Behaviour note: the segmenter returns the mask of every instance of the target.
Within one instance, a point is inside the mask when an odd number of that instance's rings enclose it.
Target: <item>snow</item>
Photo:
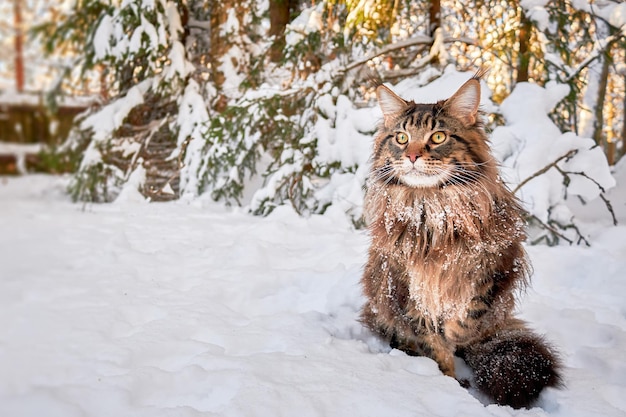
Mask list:
[[[617,4],[611,9],[611,13],[609,19],[609,23],[613,26],[617,28],[623,28],[626,24],[626,4],[622,3]]]
[[[124,98],[116,100],[106,105],[96,113],[89,116],[82,121],[80,125],[81,129],[92,129],[94,133],[93,138],[95,142],[101,142],[109,138],[114,130],[120,127],[124,120],[133,108],[144,102],[143,94],[146,86],[140,84],[131,88]]]
[[[170,158],[180,158],[179,149],[184,148],[183,144],[187,141],[186,151],[184,158],[185,163],[181,170],[181,188],[183,191],[183,197],[194,196],[198,188],[196,174],[203,161],[197,155],[201,155],[201,151],[203,144],[202,138],[204,133],[205,125],[209,123],[209,115],[203,98],[201,94],[199,85],[193,80],[190,80],[181,98],[179,108],[183,111],[179,111],[176,123],[179,128],[177,141],[178,147]]]
[[[17,171],[21,174],[26,174],[28,171],[26,163],[26,159],[28,155],[38,154],[42,148],[42,144],[30,144],[14,143],[4,142],[0,141],[0,155],[13,155],[16,160],[16,165]]]
[[[21,106],[21,105],[30,106],[45,106],[45,94],[43,93],[18,92],[11,88],[0,91],[0,105]],[[57,98],[57,102],[59,106],[76,107],[87,107],[93,104],[98,98],[94,96],[62,96]]]
[[[194,68],[192,64],[186,59],[186,53],[183,44],[177,40],[172,43],[171,49],[168,56],[170,63],[165,69],[165,73],[164,78],[167,80],[176,77],[183,79],[193,72]]]
[[[112,16],[105,14],[99,22],[95,32],[93,42],[95,57],[100,60],[115,60],[124,59],[128,56],[141,55],[143,50],[147,55],[157,55],[158,57],[150,60],[153,71],[157,73],[164,71],[163,79],[169,82],[172,78],[177,77],[183,80],[193,69],[193,65],[186,60],[184,47],[179,40],[182,29],[181,21],[175,3],[162,1],[160,6],[164,8],[164,14],[158,13],[154,24],[150,19],[156,5],[154,1],[134,1],[123,1]],[[169,49],[167,56],[169,62],[164,66],[160,55],[162,48]],[[157,90],[161,80],[159,76],[154,81]],[[138,26],[134,21],[130,24],[128,19],[140,19]]]
[[[520,5],[524,10],[529,18],[536,23],[541,32],[546,31],[549,27],[550,21],[550,17],[548,12],[545,8],[547,4],[547,0],[521,0]]]
[[[581,209],[585,221],[595,225],[590,246],[527,247],[534,266],[533,285],[521,299],[520,315],[562,350],[567,388],[544,391],[536,408],[519,410],[482,403],[478,395],[461,387],[455,380],[442,375],[433,361],[391,350],[366,331],[356,319],[363,300],[358,282],[368,246],[367,234],[350,228],[341,212],[301,219],[288,207],[279,207],[266,219],[203,201],[144,204],[130,198],[121,203],[102,205],[72,204],[64,191],[67,178],[37,175],[0,179],[0,326],[0,415],[16,417],[41,416],[295,416],[518,416],[617,417],[626,414],[626,358],[626,308],[622,297],[626,292],[626,226],[603,226],[602,217],[592,205]],[[626,221],[625,181],[608,193],[621,222]],[[626,164],[620,164],[614,177],[626,178]]]
[[[453,65],[449,65],[440,76],[431,82],[428,81],[439,74],[431,72],[425,73],[421,76],[408,78],[391,87],[394,92],[405,100],[412,100],[418,103],[433,103],[450,97],[466,82],[475,74],[468,72],[461,72],[456,70]],[[490,99],[491,93],[485,82],[481,82],[481,92],[480,109],[486,112],[494,112],[497,108]]]
[[[361,119],[376,120],[372,117],[373,109],[354,109],[351,101],[344,95],[340,95],[337,99],[336,107],[331,109],[324,101],[321,105],[326,107],[325,111],[332,115],[329,119],[319,118],[316,126],[318,159],[325,162],[340,161],[342,166],[347,167],[362,165],[366,163],[371,153],[371,136],[360,132],[352,121]],[[373,123],[368,130],[374,130]]]
[[[159,37],[155,28],[145,17],[142,13],[141,18],[141,24],[134,30],[132,35],[130,39],[130,44],[128,50],[132,55],[138,53],[141,49],[147,47],[143,44],[150,45],[154,45],[156,48],[159,44]]]
[[[140,158],[134,171],[130,173],[128,180],[115,200],[115,204],[124,204],[128,202],[147,202],[145,197],[141,194],[140,190],[145,182],[146,175],[146,171],[142,164],[142,159]]]
[[[107,57],[110,53],[110,42],[114,32],[113,26],[114,26],[113,20],[112,16],[105,14],[101,19],[95,32],[93,40],[93,45],[96,59],[102,59]]]
[[[180,16],[174,2],[167,2],[165,7],[168,24],[168,31],[173,40],[179,40],[179,34],[184,33],[184,28],[182,24]]]
[[[311,34],[309,33],[320,31],[324,26],[322,19],[324,6],[320,2],[317,6],[313,6],[303,10],[298,17],[297,17],[287,25],[285,38],[287,45],[295,45],[305,39],[306,35]]]
[[[562,133],[549,117],[548,113],[568,92],[568,86],[550,82],[544,87],[529,83],[518,83],[509,97],[504,100],[500,107],[501,112],[506,120],[506,124],[495,129],[491,136],[495,157],[502,162],[503,178],[513,187],[522,186],[518,194],[531,214],[545,222],[550,214],[558,222],[567,223],[572,216],[568,200],[578,195],[587,202],[596,198],[601,194],[601,188],[607,190],[615,185],[604,154],[600,148],[595,147],[595,142],[589,138],[580,137],[571,132]],[[558,166],[561,172],[554,168],[537,177],[531,178],[551,163],[569,154],[572,156],[560,160]],[[566,187],[562,172],[567,173],[570,181]],[[584,172],[587,176],[577,174]]]

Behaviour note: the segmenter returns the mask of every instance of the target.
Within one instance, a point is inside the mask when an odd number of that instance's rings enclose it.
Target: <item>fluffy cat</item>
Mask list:
[[[561,385],[561,368],[557,353],[542,338],[528,329],[525,323],[513,316],[515,293],[528,283],[530,266],[522,243],[526,237],[522,209],[517,199],[500,180],[497,166],[490,152],[479,109],[480,95],[480,74],[476,74],[448,99],[432,104],[421,104],[404,100],[382,84],[377,87],[377,97],[384,116],[375,138],[370,176],[364,206],[371,239],[368,259],[361,282],[367,299],[362,311],[362,321],[394,347],[413,355],[427,356],[435,360],[444,374],[455,378],[454,355],[462,357],[474,372],[476,386],[497,403],[518,408],[532,405],[544,387]]]

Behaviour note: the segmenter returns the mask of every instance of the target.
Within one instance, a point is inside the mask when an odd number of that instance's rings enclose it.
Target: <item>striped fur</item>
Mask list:
[[[365,202],[365,213],[372,240],[362,282],[367,301],[362,312],[362,321],[371,329],[389,341],[392,346],[413,355],[433,357],[444,374],[455,377],[453,355],[461,351],[477,374],[477,385],[497,402],[518,407],[531,405],[544,386],[558,386],[561,381],[558,358],[551,348],[512,315],[515,292],[524,288],[530,276],[530,266],[522,244],[526,237],[522,210],[518,201],[499,179],[496,163],[491,155],[478,108],[480,97],[480,80],[476,76],[463,85],[451,98],[432,104],[420,104],[405,101],[383,85],[376,90],[384,118],[375,137],[371,170]],[[507,378],[487,378],[495,368],[505,366],[507,362],[493,359],[522,345],[525,353],[539,360],[516,363],[519,371],[506,374]],[[532,383],[518,375],[539,375]]]

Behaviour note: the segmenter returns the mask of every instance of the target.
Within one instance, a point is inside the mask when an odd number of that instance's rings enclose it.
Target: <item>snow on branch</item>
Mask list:
[[[536,178],[545,173],[552,168],[558,168],[558,163],[564,159],[568,159],[574,156],[579,150],[573,149],[561,156],[555,160],[526,178],[517,185],[512,191],[515,194],[525,185],[530,181]]]
[[[419,45],[434,45],[438,35],[436,31],[434,38],[426,35],[419,35],[406,39],[402,40],[386,46],[375,52],[370,54],[339,69],[339,72],[346,72],[357,67],[365,64],[369,61],[379,56],[384,55],[397,50]],[[444,43],[462,42],[468,44],[477,44],[474,39],[462,37],[453,37],[443,36],[443,32],[438,28],[440,40]],[[431,48],[431,53],[432,53],[435,48]]]
[[[585,202],[601,197],[615,182],[603,152],[591,138],[580,137],[571,132],[562,133],[550,118],[549,113],[569,90],[566,86],[551,82],[544,88],[534,84],[520,83],[502,104],[500,110],[506,121],[505,125],[497,127],[492,134],[492,141],[496,155],[502,164],[504,178],[510,183],[517,184],[512,190],[523,201],[531,223],[540,229],[532,239],[533,243],[544,240],[549,244],[556,244],[560,240],[570,243],[581,242],[588,243],[569,206],[571,197],[576,197]],[[615,221],[615,216],[607,199],[603,199]]]
[[[603,39],[599,39],[595,44],[593,49],[587,58],[580,63],[576,68],[570,71],[566,71],[566,75],[563,82],[568,83],[575,79],[578,75],[594,61],[604,54],[609,50],[614,43],[624,39],[624,29],[620,29],[619,31]]]

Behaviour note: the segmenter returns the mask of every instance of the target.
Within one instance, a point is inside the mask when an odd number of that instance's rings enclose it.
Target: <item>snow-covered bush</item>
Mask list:
[[[322,213],[332,203],[340,204],[357,219],[360,215],[361,189],[367,172],[366,167],[371,139],[375,126],[371,108],[355,109],[351,101],[330,83],[323,83],[318,90],[308,86],[288,90],[268,89],[258,90],[241,98],[223,112],[211,119],[202,142],[203,146],[192,154],[187,150],[190,167],[194,167],[198,180],[196,189],[186,188],[186,192],[192,195],[207,192],[215,199],[247,205],[253,213],[266,215],[280,204],[290,204],[300,214]],[[348,183],[360,191],[345,196],[351,203],[347,205],[336,197],[337,188],[346,188]],[[184,176],[193,175],[186,169]],[[367,116],[354,117],[360,113]]]
[[[568,86],[551,82],[545,88],[529,83],[519,83],[512,93],[499,107],[506,123],[493,131],[492,142],[497,157],[502,163],[504,177],[524,203],[529,215],[529,219],[535,230],[532,239],[537,242],[544,240],[551,245],[562,239],[569,242],[579,242],[585,239],[578,227],[568,204],[575,197],[587,202],[599,197],[608,189],[615,185],[615,181],[611,175],[605,154],[593,139],[580,137],[572,132],[561,132],[548,115],[569,92]]]
[[[493,153],[500,163],[503,179],[522,201],[528,215],[531,243],[556,244],[560,242],[575,243],[588,243],[570,207],[576,200],[586,203],[598,198],[603,199],[607,206],[607,216],[613,215],[610,203],[604,197],[604,192],[615,185],[605,154],[593,139],[579,136],[572,132],[561,132],[549,115],[569,92],[569,86],[552,82],[545,87],[529,83],[518,83],[508,98],[499,106],[491,101],[488,87],[484,83],[481,106],[490,120],[500,121],[489,126]],[[433,75],[424,73],[421,78],[417,77],[404,80],[393,88],[403,96],[421,102],[433,102],[449,96],[473,74],[459,72],[449,66],[440,77],[425,85],[424,81]]]

